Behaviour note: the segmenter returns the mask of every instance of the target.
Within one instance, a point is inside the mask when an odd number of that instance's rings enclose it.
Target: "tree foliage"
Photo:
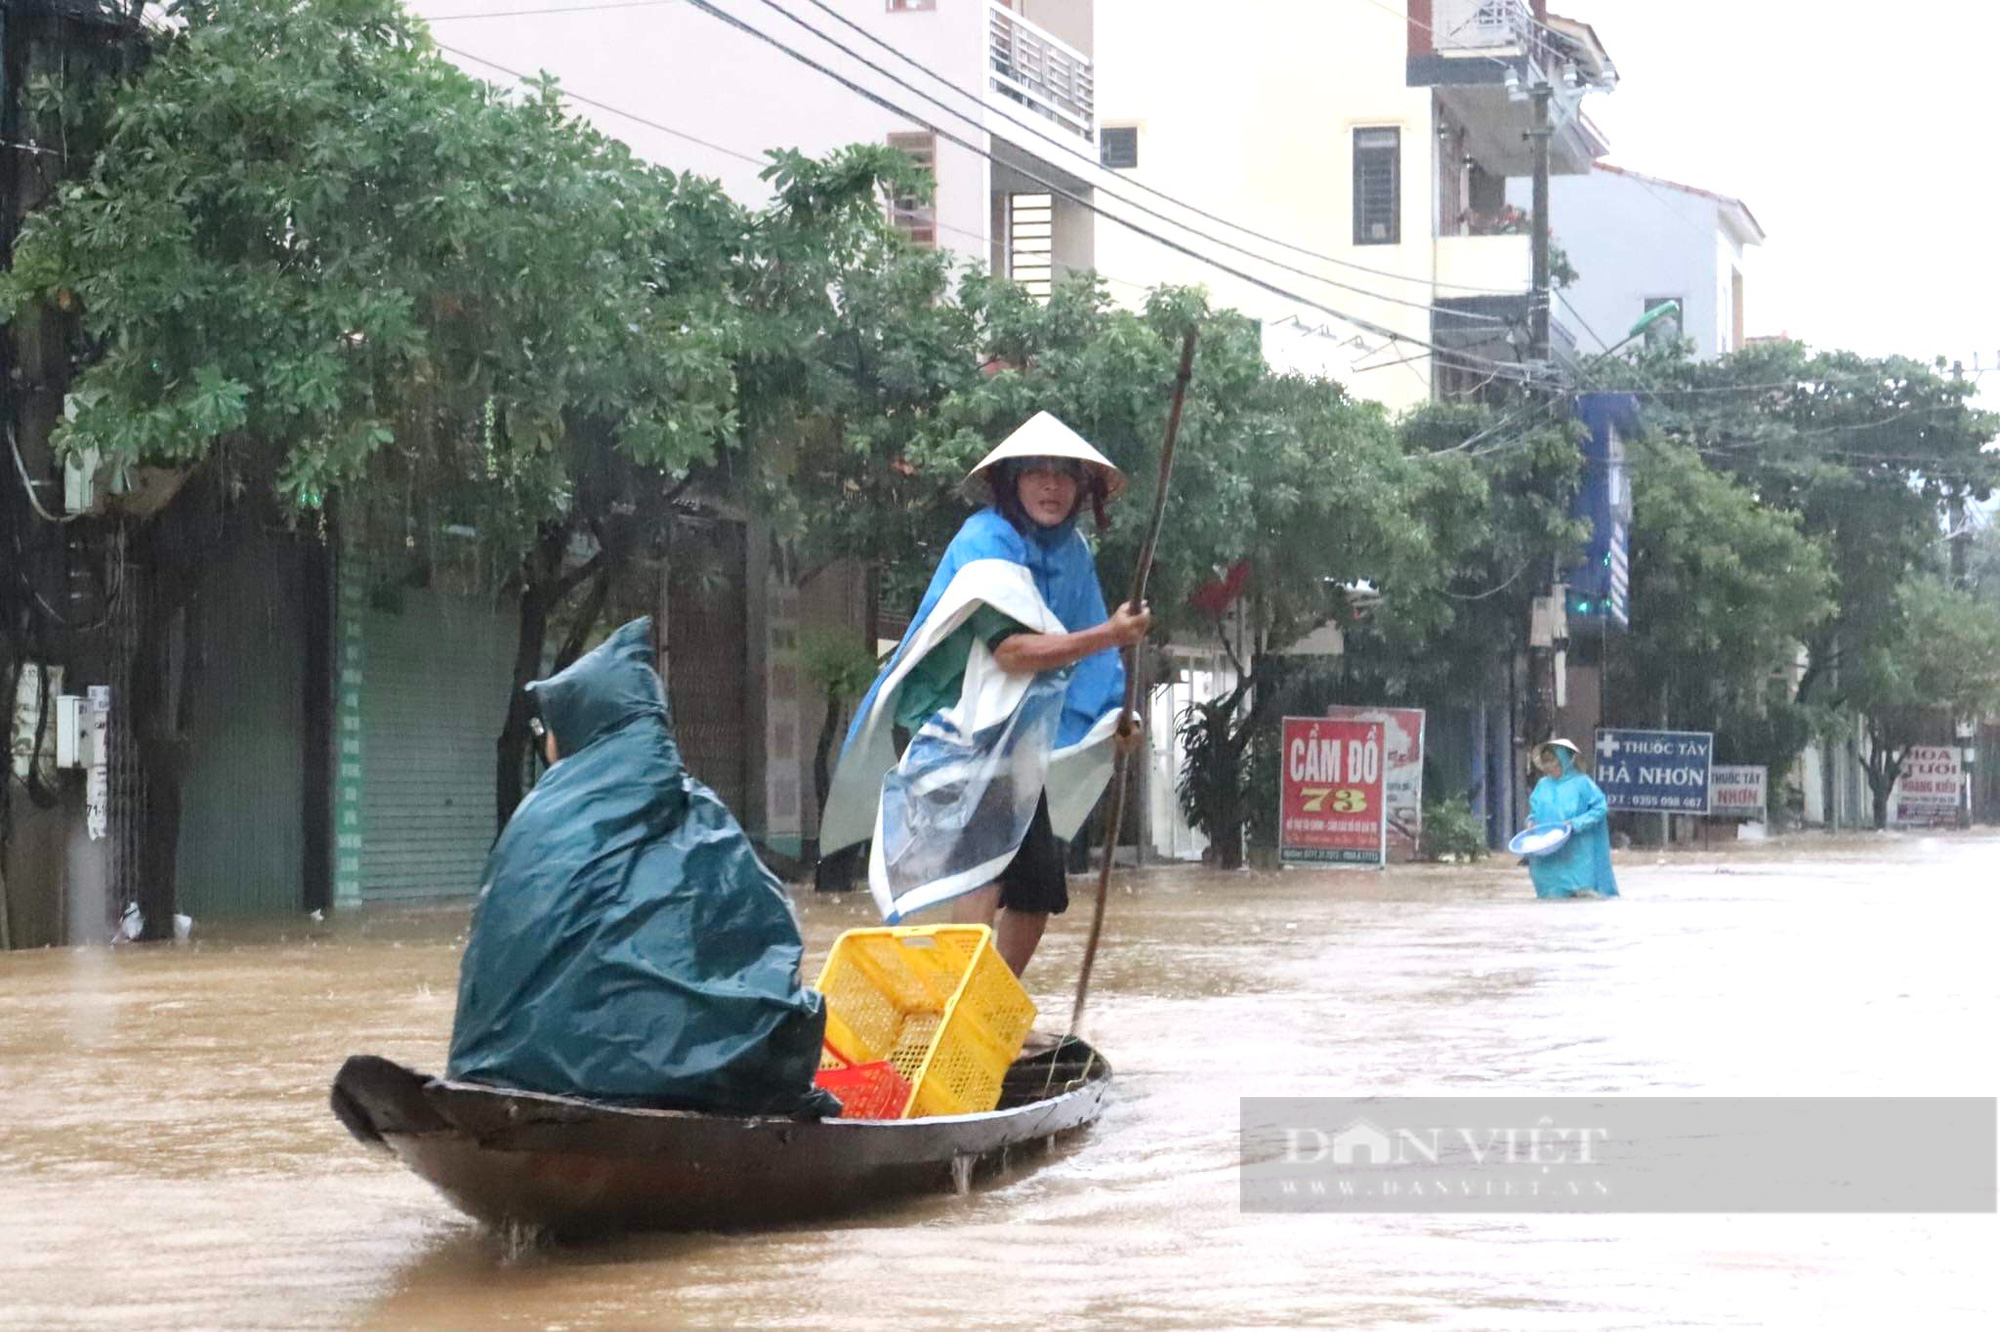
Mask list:
[[[189,466],[217,460],[255,481],[271,480],[294,505],[316,509],[335,488],[381,479],[418,487],[478,483],[482,508],[520,538],[568,501],[565,450],[580,432],[599,431],[639,463],[674,470],[705,456],[731,424],[733,385],[727,353],[734,320],[703,226],[726,225],[730,207],[713,184],[652,169],[566,113],[548,84],[515,101],[438,58],[422,28],[391,0],[246,0],[184,6],[185,21],[115,103],[95,171],[25,226],[3,294],[13,307],[32,297],[80,310],[86,362],[57,444],[115,459]]]
[[[1803,534],[1798,513],[1761,506],[1755,493],[1728,474],[1708,469],[1692,449],[1663,442],[1639,444],[1632,468],[1634,494],[1631,550],[1633,622],[1628,640],[1614,656],[1613,686],[1628,722],[1715,731],[1726,761],[1763,763],[1782,770],[1806,735],[1809,722],[1791,696],[1788,672],[1800,647],[1835,610],[1833,573],[1823,543]]]
[[[2000,478],[2000,454],[1987,447],[2000,431],[2000,416],[1973,406],[1975,384],[1906,357],[1870,358],[1782,341],[1755,345],[1709,363],[1693,362],[1680,351],[1650,353],[1633,368],[1648,389],[1648,412],[1657,430],[1751,493],[1760,508],[1795,518],[1799,534],[1823,549],[1831,573],[1830,596],[1817,617],[1801,627],[1797,616],[1782,617],[1809,650],[1788,711],[1792,725],[1766,726],[1767,759],[1776,767],[1791,761],[1807,738],[1805,716],[1859,715],[1872,738],[1863,760],[1882,820],[1917,703],[1899,683],[1923,677],[1912,661],[1911,609],[1937,610],[1935,599],[1908,590],[1941,567],[1945,540],[1942,526],[1951,500],[1986,502]],[[1719,642],[1725,639],[1684,622],[1673,632]],[[1656,576],[1634,552],[1635,579]],[[1949,704],[1941,695],[1921,705],[1935,713]],[[1739,524],[1717,533],[1748,535]],[[1646,612],[1635,589],[1635,615]]]
[[[1952,587],[1936,574],[1918,574],[1898,588],[1884,628],[1843,672],[1844,701],[1864,718],[1870,743],[1860,760],[1870,785],[1877,828],[1886,825],[1889,799],[1912,745],[1945,738],[1949,722],[1980,719],[2000,711],[2000,610],[1972,591]]]

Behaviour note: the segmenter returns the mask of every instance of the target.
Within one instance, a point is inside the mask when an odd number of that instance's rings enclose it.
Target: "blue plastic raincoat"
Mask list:
[[[1538,898],[1560,898],[1591,890],[1608,898],[1619,895],[1611,862],[1606,797],[1593,779],[1576,769],[1574,756],[1561,747],[1552,747],[1563,769],[1559,777],[1543,776],[1533,789],[1530,800],[1531,826],[1542,827],[1568,822],[1573,835],[1556,851],[1529,859],[1530,874]]]
[[[819,995],[800,986],[801,937],[788,900],[730,812],[682,765],[661,680],[651,666],[650,620],[625,625],[562,673],[529,686],[563,753],[517,809],[490,854],[461,973],[448,1070],[451,1079],[614,1102],[738,1114],[813,1116],[837,1113],[838,1101],[814,1085],[826,1020]]]
[[[1112,771],[1113,740],[1123,695],[1125,674],[1119,653],[1108,649],[1060,670],[1025,676],[1002,671],[984,643],[973,643],[957,703],[930,716],[898,759],[893,734],[897,697],[912,667],[987,605],[1036,633],[1071,633],[1103,622],[1109,617],[1091,551],[1072,521],[1024,534],[990,506],[971,516],[951,542],[899,648],[860,704],[844,745],[820,827],[823,854],[872,839],[869,885],[887,922],[969,892],[995,880],[1016,854],[1043,794],[1057,838],[1072,838],[1102,793]]]

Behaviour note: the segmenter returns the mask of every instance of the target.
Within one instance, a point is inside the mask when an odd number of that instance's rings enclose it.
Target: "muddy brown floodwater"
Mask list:
[[[368,1050],[435,1071],[445,1054],[465,908],[370,914],[281,931],[201,929],[189,945],[49,952],[0,958],[0,1325],[11,1328],[670,1327],[757,1323],[806,1327],[1390,1325],[1461,1328],[1994,1327],[2000,1230],[1994,1216],[1269,1216],[1238,1210],[1237,1097],[1248,1094],[1500,1093],[1993,1095],[2000,1086],[2000,836],[1795,839],[1751,850],[1621,858],[1622,902],[1537,904],[1515,867],[1218,877],[1191,870],[1155,870],[1116,890],[1087,1029],[1119,1070],[1115,1101],[1102,1123],[1039,1169],[839,1224],[752,1234],[657,1237],[514,1256],[401,1168],[351,1141],[326,1110],[327,1083],[345,1054]],[[1049,1018],[1066,1018],[1086,913],[1061,920],[1029,976]],[[865,898],[802,901],[816,962],[840,929],[872,922]]]

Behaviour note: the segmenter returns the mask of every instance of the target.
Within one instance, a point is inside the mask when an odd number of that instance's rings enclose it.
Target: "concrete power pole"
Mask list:
[[[1959,590],[1968,587],[1969,534],[1963,482],[1954,485],[1948,504],[1949,550],[1951,585]],[[1959,805],[1956,822],[1960,829],[1969,829],[1972,823],[1972,794],[1970,764],[1965,761],[1974,753],[1967,734],[1976,735],[1976,718],[1970,728],[1961,725],[1962,719],[1954,717],[1954,743],[1960,747],[1961,760]],[[1953,379],[1962,383],[1964,376],[1964,363],[1955,360],[1952,369]]]
[[[1551,355],[1550,320],[1551,289],[1550,238],[1550,148],[1553,131],[1549,114],[1554,91],[1548,82],[1542,80],[1532,90],[1533,123],[1529,132],[1534,152],[1533,181],[1531,332],[1531,356],[1546,367]]]
[[[1550,255],[1550,167],[1552,86],[1544,79],[1531,90],[1533,121],[1528,134],[1533,146],[1532,287],[1530,298],[1530,358],[1538,373],[1546,374],[1551,360],[1550,311],[1551,298]],[[1556,723],[1556,620],[1564,608],[1554,584],[1556,573],[1552,570],[1551,583],[1531,613],[1526,741],[1531,754],[1534,746],[1550,738]]]

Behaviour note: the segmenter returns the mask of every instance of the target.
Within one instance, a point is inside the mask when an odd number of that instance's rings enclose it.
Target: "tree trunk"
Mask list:
[[[1887,828],[1890,799],[1900,771],[1903,756],[1881,742],[1871,729],[1870,738],[1870,753],[1861,763],[1871,791],[1875,829],[1882,830]]]
[[[546,640],[552,587],[566,543],[566,533],[551,527],[543,531],[534,550],[524,559],[512,684],[503,726],[496,743],[495,795],[496,835],[504,828],[524,795],[523,778],[529,755],[531,704],[524,687],[538,675]]]
[[[555,668],[562,669],[574,660],[606,605],[618,562],[610,557],[609,548],[600,544],[599,553],[581,567],[564,573],[563,562],[570,538],[566,527],[545,527],[534,550],[524,559],[513,680],[504,724],[496,744],[495,794],[496,830],[503,829],[525,794],[523,777],[531,754],[529,722],[533,709],[525,687],[538,677],[551,623],[566,598],[587,579],[597,579],[578,620],[559,649]]]
[[[592,631],[602,618],[609,600],[614,568],[608,563],[598,569],[596,579],[554,660],[554,669],[559,672],[571,665],[580,657]]]
[[[834,742],[844,719],[844,699],[829,691],[826,697],[824,715],[816,746],[813,768],[817,813],[822,816],[830,794],[831,776],[831,759]]]

